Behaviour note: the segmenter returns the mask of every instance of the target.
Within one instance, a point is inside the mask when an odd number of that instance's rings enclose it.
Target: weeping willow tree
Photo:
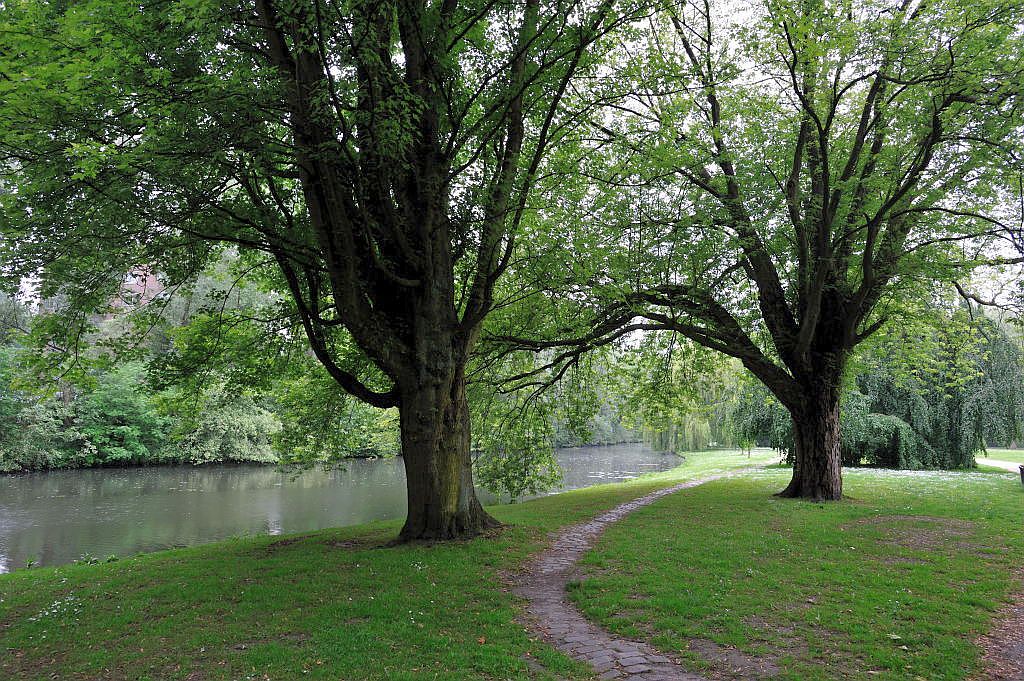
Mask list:
[[[666,335],[648,335],[641,343],[617,355],[616,376],[621,397],[618,409],[627,424],[642,435],[645,442],[656,450],[678,452],[699,451],[717,447],[737,448],[747,442],[735,422],[739,391],[744,381],[742,368],[738,363],[708,352],[696,344],[680,336]]]
[[[964,306],[935,318],[935,323],[909,334],[896,331],[878,345],[865,359],[863,370],[857,378],[857,388],[868,397],[868,411],[892,415],[909,425],[922,441],[921,462],[935,467],[958,468],[974,466],[974,456],[989,444],[1000,444],[1019,439],[1024,423],[1024,354],[1010,327],[995,321]]]
[[[928,312],[914,324],[888,331],[861,352],[847,378],[840,421],[842,462],[846,465],[868,464],[892,468],[973,468],[976,454],[987,446],[1006,445],[1019,439],[1024,426],[1024,353],[1014,329],[964,305],[955,308]],[[752,436],[792,457],[793,435],[784,411],[764,388],[746,390],[738,406],[737,420],[748,425]]]

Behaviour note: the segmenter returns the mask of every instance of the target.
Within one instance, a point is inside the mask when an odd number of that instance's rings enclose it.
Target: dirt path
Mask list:
[[[1014,604],[1004,609],[996,626],[977,641],[984,651],[982,659],[985,671],[976,679],[990,681],[1024,681],[1024,606]]]
[[[667,495],[735,474],[730,473],[712,476],[675,485],[622,504],[591,520],[565,528],[557,534],[551,546],[534,558],[518,585],[518,592],[527,599],[531,625],[537,633],[561,651],[576,659],[589,663],[603,679],[622,679],[652,681],[707,681],[704,677],[685,670],[680,665],[644,643],[617,637],[586,620],[567,598],[566,584],[577,576],[576,565],[581,556],[592,547],[605,528],[630,513]]]
[[[1016,574],[1017,590],[1010,600],[1000,611],[992,628],[975,641],[983,650],[982,658],[983,671],[974,677],[974,681],[1024,681],[1024,569],[1019,569]]]
[[[978,465],[985,465],[1004,469],[1018,474],[1021,464],[1013,462],[987,458],[977,458],[976,461]]]
[[[983,649],[983,672],[974,678],[978,681],[1024,681],[1024,591],[1019,591],[1014,597],[1013,601],[1002,610],[993,629],[979,638],[976,643]],[[978,464],[999,468],[1015,473],[1020,471],[1020,463],[982,457],[976,459]],[[1024,572],[1017,578],[1024,583]]]

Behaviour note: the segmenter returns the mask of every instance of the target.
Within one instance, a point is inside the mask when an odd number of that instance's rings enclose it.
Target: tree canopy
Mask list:
[[[765,2],[743,8],[707,1],[673,4],[615,56],[618,77],[604,95],[612,109],[562,152],[578,157],[574,200],[557,207],[551,225],[571,225],[564,247],[549,257],[571,265],[528,303],[509,335],[536,350],[561,348],[538,372],[573,362],[585,351],[637,331],[668,330],[738,359],[792,415],[796,450],[793,480],[783,495],[830,499],[841,497],[839,430],[840,388],[853,349],[885,325],[906,316],[907,305],[926,300],[937,281],[967,280],[977,267],[1019,265],[1022,153],[1022,4],[1017,2]],[[562,309],[565,298],[588,301],[578,321]]]
[[[398,407],[409,486],[409,515],[404,538],[443,538],[476,532],[492,523],[475,498],[469,459],[469,422],[464,373],[482,323],[493,307],[493,287],[510,263],[544,156],[581,114],[565,99],[577,78],[595,68],[601,36],[638,16],[628,6],[608,2],[547,3],[536,0],[506,3],[337,2],[333,0],[159,1],[82,0],[65,3],[16,2],[5,5],[2,30],[8,39],[0,55],[3,132],[7,276],[11,282],[36,277],[45,295],[64,294],[71,312],[101,308],[120,284],[127,267],[149,267],[174,282],[197,273],[219,247],[234,245],[286,296],[285,313],[334,380],[349,393],[376,407]],[[71,347],[81,324],[64,324],[52,328]]]
[[[981,301],[972,271],[1021,263],[1024,5],[1019,0],[807,1],[616,3],[606,0],[471,2],[296,0],[15,0],[0,7],[0,257],[7,290],[29,289],[55,305],[34,323],[42,359],[52,365],[74,357],[131,272],[157,277],[169,290],[195,280],[229,250],[238,257],[237,275],[265,297],[258,314],[200,315],[168,342],[168,371],[215,349],[222,334],[234,335],[232,370],[253,380],[261,373],[252,321],[278,362],[292,361],[298,338],[335,384],[329,388],[302,371],[293,377],[292,414],[322,415],[301,396],[342,390],[374,408],[396,409],[408,480],[409,513],[403,539],[443,539],[474,534],[494,524],[473,493],[472,426],[496,423],[469,409],[469,398],[525,415],[516,428],[478,433],[500,474],[502,460],[550,468],[550,456],[529,452],[552,432],[551,411],[533,390],[562,379],[596,348],[651,332],[672,332],[736,360],[774,395],[791,417],[795,474],[784,495],[834,500],[842,495],[840,421],[842,385],[855,348],[932,294],[935,282],[955,282],[965,299]],[[218,416],[199,424],[211,449],[193,448],[200,460],[230,449],[218,436],[239,422],[239,405],[220,400]],[[466,382],[501,372],[530,397],[484,394]],[[523,347],[543,354],[539,362],[516,353]],[[519,491],[530,481],[504,476]]]

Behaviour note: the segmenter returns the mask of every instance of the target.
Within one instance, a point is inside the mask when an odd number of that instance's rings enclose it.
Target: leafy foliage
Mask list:
[[[169,419],[158,413],[143,383],[143,366],[132,363],[99,376],[95,389],[76,402],[74,413],[74,419],[79,445],[71,461],[72,467],[139,464],[159,460],[170,428]]]
[[[537,380],[535,386],[506,392],[495,387],[503,376],[530,371],[534,365],[531,358],[513,354],[500,364],[481,366],[468,390],[473,420],[475,458],[474,466],[481,483],[490,490],[507,495],[513,500],[526,494],[535,494],[556,485],[561,479],[561,473],[554,455],[554,447],[587,444],[612,444],[636,439],[613,404],[610,392],[614,387],[613,369],[609,366],[610,356],[606,353],[589,357],[556,381],[550,376]]]
[[[900,331],[884,334],[861,353],[847,382],[841,416],[841,450],[844,465],[866,464],[895,468],[972,468],[976,453],[988,446],[1004,445],[1014,441],[1024,427],[1021,406],[1024,401],[1024,367],[1020,344],[1010,328],[976,312],[972,319],[965,307],[937,311]],[[757,440],[781,451],[789,459],[792,452],[792,427],[787,412],[761,388],[745,391],[738,407],[741,420]]]
[[[716,447],[738,447],[743,440],[734,422],[736,392],[742,382],[743,370],[737,363],[679,336],[651,334],[645,337],[638,346],[621,354],[616,365],[622,404],[621,411],[627,415],[627,423],[642,433],[646,442],[655,449],[675,452],[704,450]]]
[[[32,402],[10,381],[0,417],[35,436],[31,447],[5,442],[6,466],[121,464],[181,457],[202,461],[240,458],[310,460],[398,450],[397,422],[405,429],[406,456],[424,460],[420,471],[456,471],[434,459],[455,455],[467,480],[470,441],[487,482],[516,495],[552,480],[552,445],[626,436],[618,414],[660,447],[676,449],[751,442],[757,432],[782,449],[793,439],[773,400],[747,393],[738,366],[749,369],[800,422],[836,416],[840,384],[853,351],[927,294],[931,281],[957,278],[991,262],[1015,217],[1006,196],[1018,179],[1021,123],[1021,3],[995,0],[909,4],[760,1],[736,16],[727,2],[667,3],[651,16],[646,3],[429,4],[412,13],[393,3],[346,3],[269,0],[248,3],[170,0],[157,11],[126,0],[14,1],[0,7],[0,28],[9,43],[0,53],[0,203],[4,284],[11,291],[32,280],[50,309],[19,335],[19,309],[2,309],[2,333],[36,349],[30,374],[61,375],[63,400]],[[913,344],[933,350],[919,368],[898,367],[882,355],[855,385],[867,401],[843,408],[847,456],[909,466],[966,465],[984,441],[1021,438],[1020,352],[1004,339],[981,343],[957,333],[957,322]],[[487,394],[479,375],[472,400],[463,399],[466,373],[492,370],[475,352],[482,332],[531,337],[539,362],[506,357],[525,394]],[[703,359],[673,336],[644,338],[634,359],[598,361],[581,373],[581,355],[609,342],[633,343],[626,331],[669,331],[732,357],[732,364]],[[131,314],[143,341],[111,319],[129,272],[158,276],[169,292]],[[134,369],[98,370],[103,364],[147,355],[154,396]],[[634,379],[621,404],[613,404],[602,370]],[[544,396],[531,392],[538,375],[544,383],[568,381]],[[387,411],[378,416],[340,397],[343,392]],[[472,423],[478,434],[435,432]],[[823,485],[794,479],[817,497]],[[808,457],[837,451],[819,442]]]
[[[275,412],[281,420],[281,428],[275,437],[275,446],[284,460],[292,463],[334,461],[353,456],[393,456],[400,451],[396,409],[378,410],[348,397],[332,379],[319,366],[297,357],[288,373],[276,381],[269,396]]]
[[[1021,264],[1007,244],[1019,243],[1019,195],[1024,70],[1020,60],[1024,5],[1018,1],[894,3],[824,1],[789,3],[767,0],[744,5],[710,0],[667,4],[633,40],[624,40],[606,67],[616,76],[593,84],[614,108],[560,149],[566,172],[551,181],[567,186],[568,199],[550,209],[548,249],[527,282],[542,282],[542,292],[522,304],[524,347],[565,349],[560,360],[569,363],[594,346],[621,341],[628,332],[660,330],[677,334],[739,360],[792,413],[801,445],[786,496],[836,500],[842,493],[837,422],[846,367],[857,348],[892,321],[908,319],[938,282],[962,281],[992,263]],[[706,425],[694,420],[683,440],[707,434]],[[952,457],[963,464],[971,443],[964,441]]]
[[[278,455],[271,446],[272,438],[281,428],[281,424],[273,413],[258,405],[250,395],[229,395],[222,392],[207,400],[196,428],[183,437],[175,446],[178,456],[194,464],[214,462],[254,462],[271,463],[278,461]]]

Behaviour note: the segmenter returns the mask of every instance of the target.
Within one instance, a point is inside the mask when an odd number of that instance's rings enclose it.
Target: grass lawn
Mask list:
[[[1020,463],[1024,463],[1024,449],[1006,449],[990,448],[981,456],[992,459]]]
[[[649,640],[660,649],[688,658],[695,670],[723,672],[729,667],[745,669],[749,679],[774,671],[779,679],[964,679],[977,669],[978,651],[970,641],[988,629],[993,613],[1016,587],[1012,577],[1024,560],[1021,511],[1024,492],[1013,474],[869,471],[845,471],[846,501],[824,505],[769,497],[788,480],[788,471],[768,469],[743,478],[711,483],[664,499],[611,527],[583,563],[589,578],[571,590],[573,599],[590,618],[621,634]]]
[[[41,568],[0,575],[0,679],[424,679],[590,679],[587,669],[531,637],[516,621],[519,604],[506,582],[551,531],[654,489],[719,470],[776,460],[773,454],[697,454],[676,470],[621,484],[605,485],[491,510],[510,526],[495,536],[452,545],[385,547],[400,525],[394,522],[282,537],[249,538],[134,557],[109,564]],[[962,678],[979,654],[970,642],[1010,591],[1014,561],[1021,561],[1019,519],[1022,490],[1010,474],[908,474],[862,471],[848,473],[849,501],[825,506],[773,499],[769,493],[781,488],[789,472],[773,469],[672,495],[624,520],[586,560],[595,577],[573,592],[590,615],[623,633],[643,635],[667,651],[686,650],[691,639],[704,638],[704,647],[733,645],[749,657],[773,658],[785,678]],[[947,519],[874,521],[877,516],[927,515]],[[688,653],[697,667],[708,665],[706,658]]]
[[[751,460],[735,451],[691,455],[680,468],[625,483],[600,486],[491,510],[510,526],[496,536],[453,545],[385,547],[401,526],[395,521],[291,536],[249,538],[134,557],[109,564],[41,568],[0,575],[0,679],[274,679],[435,679],[591,678],[584,667],[530,637],[516,621],[517,603],[504,582],[553,530],[660,487],[718,471],[777,460],[774,454],[759,451]]]

